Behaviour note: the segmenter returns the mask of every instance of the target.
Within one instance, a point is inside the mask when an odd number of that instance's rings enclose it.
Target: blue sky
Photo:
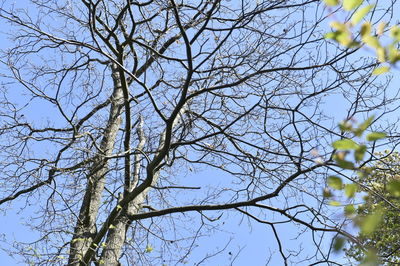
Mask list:
[[[188,265],[192,265],[202,259],[205,255],[222,248],[229,242],[229,246],[214,258],[212,265],[228,265],[233,259],[238,252],[240,256],[234,261],[233,265],[265,265],[270,255],[272,256],[269,265],[283,265],[282,260],[277,251],[277,243],[274,237],[270,226],[251,221],[236,213],[232,212],[226,212],[216,224],[221,231],[216,230],[209,236],[204,238],[198,242],[199,248],[195,249],[194,253],[188,257]],[[19,215],[19,202],[12,204],[12,209],[9,210],[0,217],[0,223],[2,226],[2,233],[7,235],[8,241],[11,242],[14,237],[18,241],[24,241],[28,242],[35,239],[36,233],[28,230],[21,224],[25,222],[29,223],[29,220],[23,220],[25,215],[33,214],[34,208]],[[284,245],[284,249],[301,250],[301,255],[314,252],[314,247],[309,233],[300,236],[301,242],[297,237],[298,228],[291,223],[287,224],[277,225],[277,231]],[[223,186],[225,176],[222,172],[205,169],[197,174],[187,178],[194,184],[206,184],[219,185]],[[323,99],[325,100],[324,109],[333,116],[337,118],[337,122],[341,121],[346,115],[345,111],[341,107],[343,96],[333,95]],[[48,110],[45,106],[34,105],[34,107],[26,110],[27,116],[43,118],[43,114],[51,118],[54,114]],[[5,265],[16,265],[14,260],[2,251],[0,251],[0,261]],[[332,235],[327,234],[324,238],[323,245],[328,246],[331,240]],[[1,45],[4,47],[9,44],[3,39]],[[362,56],[374,56],[367,52],[363,52]],[[309,265],[305,261],[303,265]],[[213,247],[209,248],[211,242]],[[339,219],[341,214],[337,214]],[[342,255],[338,255],[339,260]],[[357,57],[362,55],[358,53]],[[211,265],[207,263],[203,265]]]

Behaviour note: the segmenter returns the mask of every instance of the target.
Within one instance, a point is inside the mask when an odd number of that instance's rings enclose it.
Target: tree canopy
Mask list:
[[[397,92],[390,85],[390,78],[373,75],[379,65],[375,57],[361,56],[361,46],[344,46],[324,37],[332,17],[342,11],[316,0],[264,1],[183,1],[83,0],[79,1],[33,0],[14,3],[3,0],[0,9],[0,19],[7,28],[7,47],[2,48],[0,100],[0,207],[3,212],[18,212],[25,220],[27,227],[39,236],[33,241],[3,239],[11,246],[6,250],[18,260],[33,265],[146,265],[210,264],[224,253],[223,260],[233,265],[241,250],[226,256],[226,248],[216,246],[214,232],[233,230],[223,225],[232,217],[268,228],[271,236],[267,241],[272,251],[263,255],[266,264],[271,258],[285,265],[304,263],[338,263],[332,255],[331,236],[339,235],[359,244],[357,238],[345,230],[348,221],[332,207],[332,199],[323,194],[323,189],[334,183],[333,174],[344,180],[353,180],[353,167],[346,167],[344,158],[349,152],[337,150],[350,148],[364,155],[358,164],[368,164],[379,159],[374,152],[381,146],[395,148],[397,127],[391,115],[399,106]],[[384,136],[373,136],[364,145],[357,144],[347,129],[337,125],[339,121],[364,120],[374,115],[367,125],[389,136],[377,143]],[[395,1],[371,7],[371,24],[390,19],[395,6]],[[294,231],[296,246],[289,246],[286,233]]]

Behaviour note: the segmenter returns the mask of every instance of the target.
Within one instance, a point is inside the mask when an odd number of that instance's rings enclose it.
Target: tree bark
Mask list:
[[[100,260],[101,264],[105,265],[116,266],[120,265],[119,260],[122,252],[122,248],[125,242],[128,229],[132,222],[128,217],[135,214],[139,213],[141,206],[144,202],[152,186],[156,185],[159,178],[159,171],[155,171],[151,185],[148,187],[131,201],[128,205],[127,210],[118,217],[109,229],[105,243],[107,243],[103,250]],[[130,188],[128,188],[128,193],[132,191],[136,187],[139,176],[139,171],[141,164],[141,154],[137,151],[134,161],[133,181]],[[145,144],[145,140],[142,128],[142,119],[138,127],[138,131],[139,143],[136,150],[141,150]],[[181,109],[178,115],[174,121],[172,127],[176,127],[182,120],[181,115],[186,111],[186,104]],[[159,150],[166,144],[166,130],[160,135]]]
[[[112,69],[112,75],[114,83],[114,89],[111,101],[110,113],[104,135],[102,139],[100,147],[101,151],[98,151],[91,170],[87,177],[87,186],[79,214],[77,223],[75,227],[75,232],[70,244],[70,252],[68,265],[79,265],[83,255],[85,254],[89,247],[93,237],[96,233],[96,223],[98,212],[105,183],[105,177],[108,171],[108,162],[106,157],[112,154],[115,144],[116,138],[121,122],[121,115],[124,104],[122,87],[119,72],[117,66],[113,64]]]
[[[119,265],[119,258],[121,253],[122,247],[125,241],[127,231],[129,227],[130,223],[126,215],[123,215],[110,227],[106,242],[107,244],[104,248],[100,260],[101,264],[108,265]],[[137,133],[139,142],[136,148],[136,152],[134,158],[133,180],[134,181],[130,183],[130,187],[125,189],[129,193],[137,184],[139,179],[142,156],[140,152],[143,148],[146,141],[143,130],[143,121],[140,116],[140,121],[137,128]],[[147,195],[147,190],[138,197],[128,205],[128,213],[136,213],[140,210],[140,205],[145,199],[145,195]]]

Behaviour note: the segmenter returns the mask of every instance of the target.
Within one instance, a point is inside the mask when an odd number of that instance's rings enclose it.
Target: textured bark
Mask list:
[[[139,213],[141,206],[144,202],[152,186],[156,185],[159,177],[159,172],[157,171],[154,175],[151,185],[132,200],[128,205],[127,210],[118,217],[109,229],[106,241],[107,245],[104,248],[100,260],[101,264],[115,266],[120,265],[119,260],[129,227],[132,222],[128,217],[135,214]],[[133,181],[130,188],[127,189],[128,193],[131,192],[136,185],[139,177],[139,173],[141,157],[141,153],[136,153],[134,161]],[[139,143],[136,150],[141,150],[145,144],[145,140],[142,128],[142,120],[138,128]],[[181,114],[185,112],[186,108],[184,105],[172,126],[173,127],[177,126],[181,121]],[[159,147],[160,151],[166,143],[166,132],[160,135]]]
[[[119,259],[121,255],[122,249],[125,242],[127,232],[132,221],[130,221],[126,215],[121,215],[116,221],[110,229],[106,240],[107,246],[103,250],[100,260],[102,264],[107,265],[119,265]],[[127,210],[128,214],[133,214],[138,213],[140,209],[140,205],[144,202],[147,195],[150,189],[147,189],[144,191],[131,202],[130,202]],[[158,173],[154,179],[154,184],[158,179]]]
[[[125,241],[127,231],[129,227],[130,223],[125,214],[117,220],[115,222],[110,229],[106,241],[107,245],[108,246],[104,247],[100,261],[106,265],[119,265],[119,259],[121,252],[122,247]],[[139,179],[141,162],[142,156],[139,151],[143,149],[146,141],[143,130],[143,121],[140,117],[140,122],[137,131],[139,142],[136,148],[136,153],[134,159],[133,179],[130,183],[130,187],[125,189],[128,194],[137,184]],[[142,203],[145,198],[145,194],[143,197],[139,197],[135,199],[135,201],[130,203],[128,207],[128,213],[137,213],[140,207],[139,204]]]
[[[70,245],[69,265],[79,265],[83,255],[88,249],[93,237],[96,233],[96,221],[101,201],[102,193],[104,189],[105,177],[108,171],[108,163],[106,159],[107,156],[111,155],[114,147],[118,130],[121,124],[121,111],[123,107],[123,95],[119,73],[116,66],[113,66],[112,70],[113,72],[114,88],[111,107],[106,129],[100,145],[101,151],[98,152],[97,157],[92,166],[92,169],[87,177],[87,186],[81,207],[73,238]]]

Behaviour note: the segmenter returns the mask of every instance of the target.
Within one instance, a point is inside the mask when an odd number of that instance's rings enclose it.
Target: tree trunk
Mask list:
[[[121,122],[121,113],[123,106],[123,94],[120,77],[117,66],[113,65],[112,68],[112,73],[114,84],[114,89],[111,101],[110,113],[104,135],[102,139],[100,147],[101,149],[96,156],[96,160],[94,160],[91,171],[87,177],[87,185],[84,196],[75,230],[74,235],[70,244],[70,252],[68,265],[79,265],[81,259],[88,249],[93,237],[96,233],[96,223],[98,211],[101,201],[102,193],[104,189],[105,177],[108,171],[108,162],[106,157],[112,154],[115,144],[116,138]]]
[[[120,265],[119,260],[129,227],[132,222],[127,216],[138,213],[148,194],[152,186],[156,185],[159,177],[159,173],[158,171],[154,174],[152,184],[136,197],[128,204],[127,211],[121,214],[112,225],[109,230],[106,241],[106,245],[103,250],[100,261],[104,265],[116,266]],[[128,190],[128,193],[132,191],[135,187],[139,178],[139,173],[141,158],[142,157],[140,153],[136,153],[134,163],[133,181],[131,186]],[[141,150],[145,144],[145,140],[142,128],[142,123],[140,123],[138,127],[138,131],[139,143],[136,150]],[[181,121],[181,115],[186,111],[186,104],[181,110],[179,115],[175,119],[172,127],[176,127]],[[159,147],[159,151],[165,145],[166,139],[166,131],[160,136]]]
[[[119,259],[121,252],[122,247],[125,241],[127,231],[129,227],[130,223],[126,215],[124,215],[117,219],[109,230],[106,241],[106,245],[103,250],[100,261],[101,261],[101,264],[108,265],[119,265]],[[137,185],[139,178],[141,163],[142,155],[138,151],[143,149],[146,141],[143,130],[143,121],[140,116],[140,121],[137,130],[139,141],[134,158],[133,181],[128,189],[127,187],[125,192],[129,193]],[[148,189],[143,192],[133,201],[129,203],[128,208],[128,213],[137,213],[140,208],[140,204],[144,201],[148,191]],[[158,180],[155,178],[155,182]]]

